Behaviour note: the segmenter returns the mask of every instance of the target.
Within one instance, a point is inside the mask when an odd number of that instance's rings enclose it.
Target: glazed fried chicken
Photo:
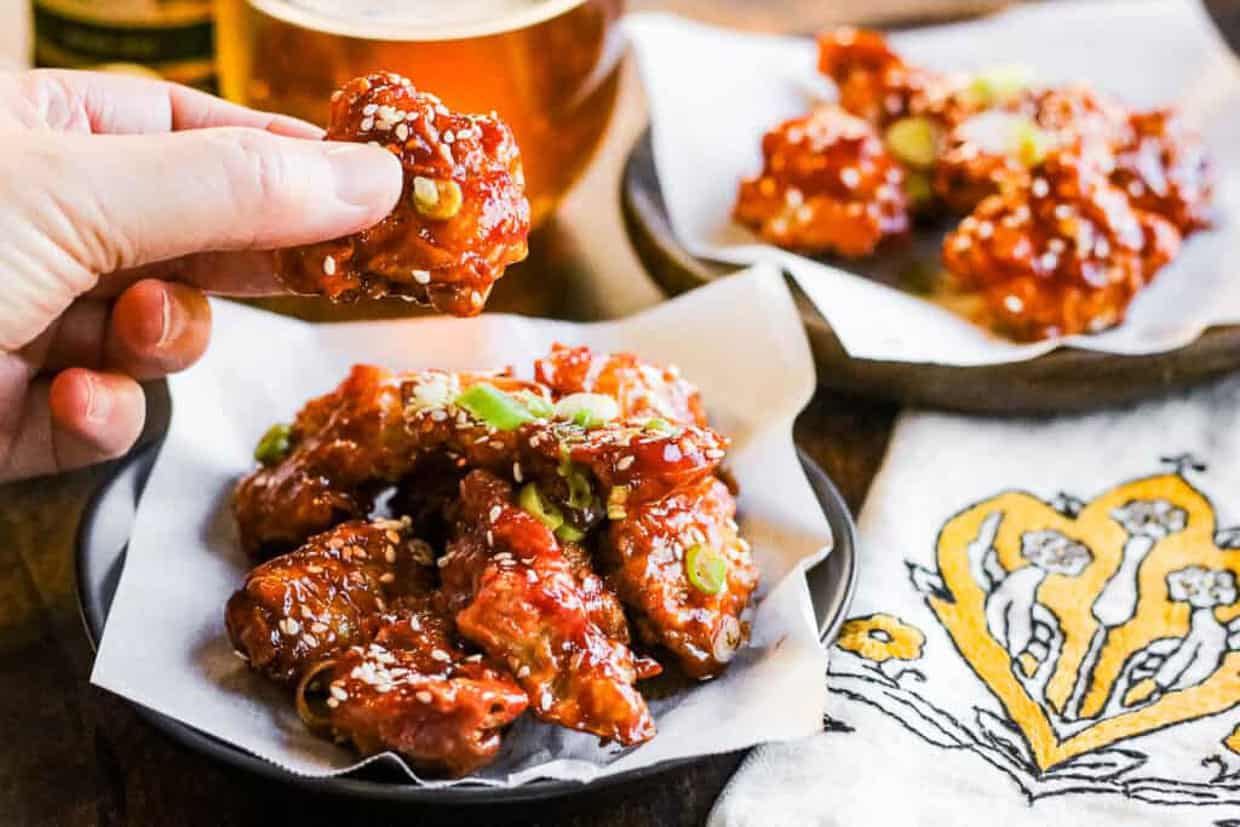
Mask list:
[[[407,758],[414,767],[461,777],[491,762],[500,748],[503,732],[528,706],[528,696],[506,670],[492,665],[479,653],[470,653],[455,635],[452,621],[434,608],[429,598],[406,601],[397,612],[382,617],[382,625],[371,644],[353,646],[332,660],[322,662],[302,688],[298,706],[313,727],[350,741],[363,756],[391,750]],[[326,712],[315,712],[305,694],[315,680],[324,695]]]
[[[569,347],[554,343],[550,355],[535,361],[535,379],[547,387],[558,397],[579,393],[595,393],[610,396],[618,403],[620,417],[631,419],[645,417],[660,418],[674,424],[707,425],[706,414],[697,388],[683,378],[675,368],[664,368],[649,364],[628,353],[596,353],[585,347]]]
[[[606,635],[592,619],[578,573],[565,555],[552,531],[535,517],[515,505],[512,486],[485,471],[474,471],[462,482],[458,535],[439,564],[444,593],[461,634],[501,663],[507,664],[529,696],[533,711],[539,718],[630,746],[648,740],[655,735],[653,720],[634,682],[658,671],[652,662],[636,659],[625,644]]]
[[[755,230],[764,240],[781,247],[815,253],[833,252],[849,258],[870,255],[885,238],[904,234],[909,227],[903,169],[888,153],[869,123],[833,106],[820,106],[804,117],[785,121],[762,138],[763,171],[757,178],[742,180],[733,214],[737,221]]]
[[[685,673],[696,678],[712,677],[722,671],[749,634],[747,611],[759,577],[747,543],[738,536],[735,520],[735,500],[724,484],[712,476],[697,483],[682,487],[662,498],[627,508],[624,515],[610,524],[602,553],[608,581],[634,616],[634,626],[641,641],[664,647],[676,657]]]
[[[267,461],[239,483],[233,504],[244,547],[251,555],[294,547],[311,535],[343,520],[364,516],[370,511],[376,490],[413,474],[419,463],[443,463],[492,468],[512,463],[514,435],[493,428],[452,402],[472,384],[483,383],[507,390],[543,394],[542,389],[502,374],[459,374],[442,371],[426,371],[398,374],[378,367],[358,365],[337,389],[311,401],[299,412],[289,431],[286,450]]]
[[[351,646],[369,642],[376,635],[380,616],[401,596],[428,594],[434,583],[433,561],[429,547],[410,534],[408,521],[387,520],[372,522],[352,521],[312,538],[301,548],[267,562],[250,571],[242,588],[233,595],[226,607],[226,626],[235,649],[248,660],[251,667],[282,683],[296,682],[317,662],[337,656]]]
[[[1026,178],[1006,184],[999,194],[988,197],[943,242],[944,263],[962,288],[981,294],[994,326],[1020,341],[1101,330],[1119,323],[1134,296],[1178,250],[1181,235],[1170,222],[1154,214],[1133,208],[1122,191],[1111,185],[1105,174],[1073,153],[1055,153]]]
[[[1166,108],[1130,115],[1128,139],[1117,149],[1113,183],[1126,192],[1136,207],[1166,218],[1185,235],[1210,226],[1210,205],[1213,194],[1209,160],[1198,137],[1184,126],[1174,111]]]
[[[526,257],[529,214],[519,153],[508,126],[495,115],[468,115],[450,112],[435,96],[418,90],[406,79],[390,73],[376,73],[350,81],[334,96],[327,140],[380,143],[402,161],[405,187],[395,210],[372,228],[340,239],[281,251],[278,257],[278,276],[294,292],[325,295],[336,302],[399,295],[461,317],[480,314],[492,287],[508,266]]]

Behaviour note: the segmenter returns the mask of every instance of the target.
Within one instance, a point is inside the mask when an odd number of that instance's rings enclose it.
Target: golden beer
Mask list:
[[[351,78],[376,70],[393,71],[411,78],[418,87],[438,95],[450,107],[464,112],[497,112],[512,126],[521,150],[534,223],[544,219],[583,170],[604,131],[615,101],[621,45],[615,25],[623,0],[389,0],[377,3],[342,0],[217,0],[217,55],[224,96],[257,108],[291,114],[321,125],[326,122],[331,92]]]

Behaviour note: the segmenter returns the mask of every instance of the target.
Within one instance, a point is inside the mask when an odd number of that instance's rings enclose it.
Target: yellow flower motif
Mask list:
[[[854,618],[845,623],[837,641],[838,646],[863,658],[880,664],[890,659],[909,661],[920,658],[925,639],[920,630],[891,615],[877,613],[866,617]]]
[[[1236,754],[1240,755],[1240,725],[1237,725],[1230,735],[1223,739],[1222,744],[1230,751]]]

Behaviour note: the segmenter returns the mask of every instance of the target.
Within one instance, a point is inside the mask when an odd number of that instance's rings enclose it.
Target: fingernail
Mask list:
[[[85,417],[87,421],[94,423],[105,423],[109,417],[113,403],[110,395],[98,382],[93,376],[86,375],[85,379],[87,395],[86,412]]]
[[[327,152],[335,180],[336,193],[343,202],[365,207],[390,204],[399,196],[401,176],[399,162],[387,150],[362,144],[340,143],[333,146]]]
[[[170,290],[165,288],[161,292],[161,315],[160,334],[155,344],[156,348],[163,348],[178,338],[184,328],[186,322],[183,310],[171,297]]]

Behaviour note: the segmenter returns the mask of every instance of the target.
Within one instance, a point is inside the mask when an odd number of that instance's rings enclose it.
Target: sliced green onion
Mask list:
[[[699,544],[689,548],[685,558],[685,567],[689,581],[698,590],[709,595],[717,594],[722,591],[726,583],[727,563],[722,553],[713,547]]]
[[[675,430],[674,426],[666,420],[661,418],[655,418],[647,419],[643,426],[643,430],[653,431],[661,433],[669,433]]]
[[[566,478],[569,489],[569,495],[568,504],[570,508],[580,511],[585,511],[593,505],[594,499],[592,488],[588,479],[584,473],[574,468]]]
[[[1044,161],[1054,142],[1053,137],[1028,119],[1024,119],[1012,125],[1010,138],[1012,149],[1012,153],[1025,167],[1035,167]]]
[[[529,483],[522,487],[519,494],[519,504],[522,509],[536,518],[550,530],[555,531],[563,525],[564,517],[558,508],[543,499],[540,492],[535,484]]]
[[[582,531],[569,523],[565,523],[555,530],[555,535],[561,540],[567,542],[578,542],[585,538],[586,534]]]
[[[905,176],[904,187],[906,195],[913,206],[917,206],[929,202],[933,196],[933,192],[929,177],[926,173],[916,170],[909,170]]]
[[[535,419],[534,415],[515,398],[487,383],[476,383],[464,390],[456,399],[455,404],[465,409],[491,427],[505,431],[513,430]]]
[[[931,166],[937,158],[939,141],[937,128],[932,121],[923,117],[905,117],[894,122],[886,129],[885,142],[889,150],[897,159],[911,166],[922,168]]]
[[[522,390],[513,394],[535,418],[546,419],[553,417],[554,413],[554,406],[551,401],[540,395],[528,390]]]
[[[1017,64],[996,66],[978,73],[973,78],[966,92],[977,105],[989,107],[1010,99],[1032,83],[1033,73],[1029,66]]]
[[[256,460],[266,466],[274,465],[281,461],[288,453],[291,447],[290,438],[291,427],[287,424],[278,423],[271,426],[265,433],[257,444],[254,454]]]
[[[604,394],[584,393],[574,393],[561,399],[556,403],[554,415],[558,419],[571,421],[587,429],[598,427],[620,416],[619,406],[615,399]]]
[[[607,504],[607,515],[610,520],[620,520],[626,518],[627,515],[626,504],[629,492],[628,486],[613,486],[609,493]]]

